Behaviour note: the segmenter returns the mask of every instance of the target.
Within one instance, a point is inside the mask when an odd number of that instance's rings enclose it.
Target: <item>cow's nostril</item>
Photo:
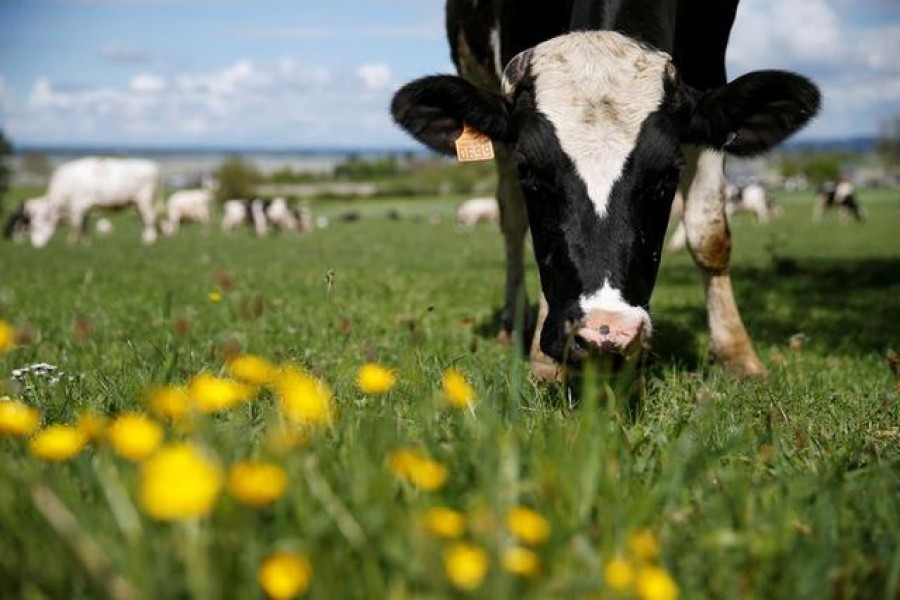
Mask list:
[[[604,324],[599,327],[599,333],[602,335],[608,335],[610,331],[610,330],[609,326]]]

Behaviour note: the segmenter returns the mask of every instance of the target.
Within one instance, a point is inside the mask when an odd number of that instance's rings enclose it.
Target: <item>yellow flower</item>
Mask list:
[[[507,571],[520,576],[529,578],[537,576],[540,571],[540,560],[537,554],[531,550],[521,547],[511,547],[504,552],[503,559],[503,567]]]
[[[637,574],[635,587],[639,598],[642,600],[676,600],[679,592],[677,585],[668,572],[661,568],[654,566],[647,566],[640,569]]]
[[[0,353],[8,351],[14,346],[15,336],[14,329],[9,324],[2,320],[0,320]]]
[[[475,397],[475,391],[462,374],[458,371],[452,368],[445,371],[442,378],[442,388],[445,398],[454,406],[461,409],[469,407],[473,404]]]
[[[222,294],[218,291],[212,291],[208,293],[208,298],[210,302],[215,303],[219,303],[222,299]]]
[[[433,491],[443,487],[448,477],[448,472],[445,466],[415,450],[407,449],[402,449],[392,453],[389,458],[389,465],[395,476],[401,479],[411,481],[415,486],[427,491]]]
[[[522,542],[526,544],[533,545],[544,542],[549,536],[550,532],[550,524],[542,515],[530,509],[521,506],[513,509],[507,514],[507,526],[511,533]]]
[[[86,436],[74,426],[55,424],[37,433],[29,442],[29,449],[32,455],[44,460],[54,462],[61,462],[71,459],[83,449],[87,442]]]
[[[19,401],[5,397],[0,400],[0,434],[15,436],[26,437],[35,431],[39,424],[40,416],[38,411]]]
[[[194,446],[182,443],[165,446],[142,465],[140,485],[140,503],[144,510],[152,517],[159,520],[171,521],[205,516],[213,509],[222,484],[222,475],[219,467]]]
[[[652,561],[659,555],[660,549],[659,543],[653,533],[649,529],[644,529],[633,533],[629,536],[627,544],[630,552],[636,559],[643,561]]]
[[[105,436],[106,424],[106,417],[92,412],[86,412],[79,415],[75,423],[75,427],[86,437],[89,442],[96,443],[102,440]]]
[[[218,377],[208,373],[199,373],[192,380],[189,386],[188,392],[191,399],[200,410],[207,413],[230,409],[249,399],[253,393],[253,388],[242,383]]]
[[[470,543],[458,542],[446,549],[443,555],[445,570],[450,581],[455,587],[465,590],[474,590],[481,585],[487,572],[489,562],[487,554],[482,548]]]
[[[227,369],[230,375],[238,379],[253,385],[266,385],[272,382],[278,376],[278,369],[272,364],[260,357],[253,355],[241,355],[230,360],[227,364]]]
[[[312,566],[308,558],[302,554],[286,552],[276,552],[269,556],[260,567],[258,573],[258,580],[261,586],[268,596],[274,600],[288,600],[303,594],[308,589],[312,576]]]
[[[276,382],[276,386],[281,409],[286,418],[293,423],[303,425],[331,425],[333,418],[333,412],[331,391],[325,383],[310,375],[296,368],[290,368],[281,374]]]
[[[115,451],[121,456],[129,460],[136,461],[143,460],[156,450],[163,438],[163,430],[160,425],[145,415],[137,413],[126,413],[118,417],[113,421],[108,430],[108,438]]]
[[[631,588],[634,580],[634,570],[628,560],[618,556],[607,562],[603,571],[604,580],[608,586],[617,591],[622,592],[626,591]]]
[[[287,486],[287,477],[283,468],[277,465],[252,461],[241,461],[232,466],[228,476],[228,491],[239,501],[250,506],[259,507],[273,502],[283,495]]]
[[[184,387],[170,385],[156,388],[150,391],[147,396],[147,400],[148,406],[153,413],[159,417],[176,423],[181,422],[188,416],[191,408],[189,395]]]
[[[455,539],[460,537],[464,533],[466,525],[465,519],[461,513],[446,507],[435,507],[428,510],[425,515],[425,526],[431,533],[440,537],[448,539]]]
[[[391,370],[374,363],[367,363],[360,368],[357,377],[357,385],[363,393],[373,395],[378,395],[386,393],[393,387],[396,382],[396,374]]]

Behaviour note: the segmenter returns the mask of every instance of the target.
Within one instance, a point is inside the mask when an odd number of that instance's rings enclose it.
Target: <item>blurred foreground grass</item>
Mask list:
[[[15,328],[20,344],[0,357],[0,391],[39,411],[42,426],[74,422],[86,412],[112,418],[131,411],[149,412],[145,393],[156,386],[196,386],[198,372],[228,378],[227,358],[250,352],[328,386],[330,417],[318,425],[286,414],[284,388],[271,381],[233,408],[196,415],[189,425],[160,422],[167,445],[187,440],[212,470],[189,470],[188,482],[163,486],[173,494],[199,489],[208,474],[221,485],[234,464],[250,459],[275,466],[250,487],[274,501],[254,508],[230,485],[215,490],[205,517],[159,521],[140,493],[142,465],[126,459],[110,440],[93,442],[71,460],[50,463],[31,455],[27,439],[0,435],[0,596],[14,598],[157,597],[251,598],[265,595],[258,579],[308,585],[309,598],[435,598],[462,595],[489,598],[672,598],[676,588],[681,598],[895,598],[900,590],[900,388],[885,356],[900,341],[900,194],[876,192],[861,195],[870,219],[861,226],[832,215],[812,226],[810,197],[783,197],[785,215],[764,227],[741,215],[734,221],[736,291],[747,325],[770,372],[767,381],[736,381],[703,361],[707,339],[700,279],[687,255],[666,256],[653,302],[657,339],[642,398],[594,400],[606,382],[590,381],[584,405],[570,412],[559,388],[535,388],[519,353],[492,342],[503,274],[502,238],[487,226],[461,234],[452,226],[453,201],[389,200],[314,205],[315,212],[335,216],[357,208],[364,218],[297,237],[252,238],[248,231],[225,236],[192,228],[151,248],[141,248],[133,216],[116,216],[114,235],[69,248],[60,236],[45,251],[4,243],[0,248],[0,317]],[[385,366],[397,377],[388,391],[359,388],[357,371],[369,361]],[[448,368],[460,372],[475,391],[473,403],[449,404],[441,380]],[[63,372],[56,384],[35,373],[13,382],[12,369],[43,361]],[[536,275],[529,270],[529,290],[536,297]],[[401,220],[387,219],[387,210],[399,207]],[[128,429],[126,438],[137,444],[143,435]]]

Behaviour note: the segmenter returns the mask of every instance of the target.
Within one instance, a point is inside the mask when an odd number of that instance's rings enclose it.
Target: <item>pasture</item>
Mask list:
[[[9,243],[0,244],[0,317],[17,329],[21,344],[0,357],[0,391],[40,410],[42,424],[72,423],[86,411],[111,418],[126,411],[147,412],[146,391],[165,384],[186,385],[200,372],[226,376],[227,358],[242,352],[301,367],[330,387],[334,405],[331,424],[299,426],[290,444],[273,441],[272,432],[284,422],[274,391],[265,387],[235,408],[196,416],[189,425],[164,423],[167,442],[188,439],[223,470],[248,457],[274,464],[287,475],[287,488],[264,507],[250,507],[223,489],[206,516],[170,522],[153,519],[138,496],[142,470],[100,439],[69,460],[49,463],[30,454],[27,439],[0,435],[0,597],[263,598],[258,570],[272,552],[290,551],[309,560],[309,598],[674,598],[673,581],[681,598],[896,598],[900,592],[900,368],[890,350],[900,351],[900,192],[861,192],[870,219],[861,226],[832,214],[813,226],[811,194],[781,197],[786,214],[761,228],[745,215],[734,219],[733,273],[739,305],[769,375],[762,381],[735,380],[704,360],[706,328],[700,277],[687,254],[665,257],[652,304],[655,347],[638,396],[614,393],[622,386],[588,377],[583,404],[570,411],[560,387],[532,385],[522,353],[493,342],[504,274],[502,237],[488,225],[458,233],[451,216],[458,199],[371,200],[313,205],[316,215],[359,209],[364,218],[300,236],[252,237],[249,229],[227,236],[190,227],[148,249],[139,245],[137,218],[118,214],[113,235],[69,248],[60,234],[43,251]],[[419,481],[397,457],[401,449],[416,449],[446,469],[446,481]],[[384,394],[366,393],[357,387],[357,371],[371,361],[396,371],[396,384]],[[441,375],[451,367],[463,374],[476,392],[469,408],[457,408],[443,396]],[[13,368],[47,362],[65,372],[56,385],[33,375],[15,389]],[[453,508],[464,520],[450,527],[429,509]],[[522,523],[509,515],[519,505],[542,516]],[[528,271],[530,300],[538,298],[534,265]],[[405,218],[395,222],[384,215],[397,206]],[[437,225],[427,221],[434,212],[446,217]]]

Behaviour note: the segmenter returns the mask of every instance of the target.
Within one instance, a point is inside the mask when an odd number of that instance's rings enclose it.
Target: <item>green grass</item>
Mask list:
[[[235,346],[278,362],[297,362],[329,383],[339,412],[333,427],[313,434],[308,445],[283,457],[270,454],[264,436],[277,411],[268,392],[252,403],[208,420],[194,434],[225,466],[242,457],[266,457],[286,467],[290,482],[287,495],[268,508],[250,510],[224,494],[211,516],[196,523],[160,524],[142,514],[136,500],[138,470],[101,445],[64,464],[41,463],[19,439],[0,438],[0,597],[101,598],[113,572],[149,597],[261,598],[256,567],[276,547],[305,551],[314,568],[310,598],[439,598],[465,595],[448,584],[441,556],[446,544],[423,532],[420,516],[430,506],[447,505],[471,515],[466,537],[486,548],[492,560],[487,579],[471,596],[484,598],[617,597],[603,582],[602,565],[625,548],[628,533],[647,527],[661,540],[660,564],[676,579],[683,598],[896,598],[900,592],[900,387],[884,356],[900,339],[900,192],[863,193],[870,220],[861,226],[832,214],[813,226],[810,196],[786,196],[784,216],[761,228],[742,215],[734,221],[734,281],[743,316],[770,375],[765,381],[738,381],[704,360],[708,339],[699,277],[688,255],[665,257],[653,301],[656,342],[642,397],[629,401],[589,391],[580,409],[564,409],[562,389],[533,386],[520,352],[493,343],[503,279],[502,239],[488,227],[460,234],[451,223],[453,200],[385,200],[315,205],[316,212],[336,215],[358,207],[366,218],[356,224],[339,223],[306,236],[257,239],[243,231],[228,237],[191,228],[150,248],[141,247],[134,216],[116,216],[114,235],[69,248],[60,235],[44,251],[5,242],[0,248],[0,316],[27,334],[29,342],[0,357],[0,376],[40,360],[59,366],[68,377],[54,387],[37,380],[31,390],[17,390],[9,379],[0,380],[0,395],[11,394],[40,409],[45,423],[70,422],[86,408],[110,415],[141,408],[144,390],[161,383],[185,383],[200,370],[221,373],[225,351]],[[524,582],[501,569],[500,553],[511,541],[504,525],[506,511],[517,503],[533,507],[551,521],[551,538],[537,549],[544,565],[540,577]],[[425,493],[395,480],[386,464],[389,452],[407,445],[423,449],[450,469],[447,486]],[[50,525],[35,505],[34,489],[50,489],[77,519],[81,533],[100,548],[104,568],[86,568],[83,538]],[[449,365],[462,370],[477,389],[475,412],[449,410],[440,397],[440,377]],[[399,383],[384,397],[368,397],[355,388],[356,370],[370,359],[398,370]],[[407,218],[396,223],[383,217],[395,205]],[[528,270],[530,297],[536,298],[536,271]],[[438,226],[426,223],[433,212],[448,216]],[[207,299],[213,289],[224,293],[220,304]]]

